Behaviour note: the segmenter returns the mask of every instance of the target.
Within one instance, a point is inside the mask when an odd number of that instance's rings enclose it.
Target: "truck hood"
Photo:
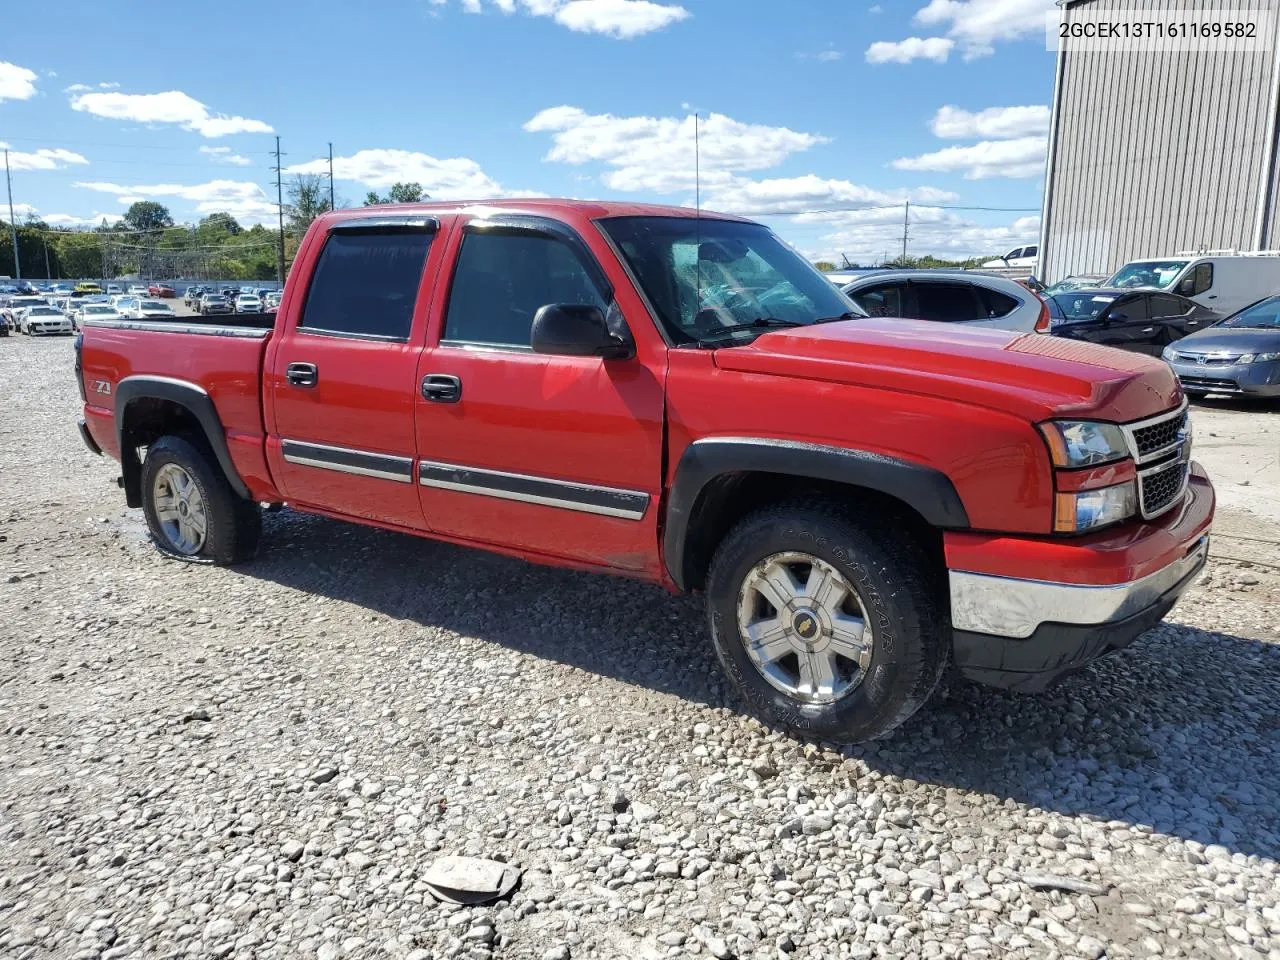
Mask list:
[[[1165,362],[1149,356],[1046,335],[971,328],[921,321],[869,318],[772,331],[743,346],[716,350],[715,363],[725,370],[801,378],[921,394],[996,409],[1036,422],[1054,417],[1077,416],[1120,422],[1142,419],[1182,403],[1182,391],[1176,376]]]

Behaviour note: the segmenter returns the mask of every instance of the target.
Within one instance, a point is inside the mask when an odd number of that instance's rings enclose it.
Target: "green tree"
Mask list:
[[[420,202],[431,197],[424,190],[420,183],[414,182],[404,183],[396,182],[391,187],[386,197],[380,197],[374,190],[367,193],[364,206],[400,203],[413,203]]]
[[[151,234],[158,233],[162,230],[175,225],[168,209],[157,201],[135,201],[125,213],[122,222],[126,229]]]
[[[329,211],[328,188],[326,179],[318,175],[308,174],[296,174],[287,189],[288,201],[285,206],[288,232],[301,236],[315,219],[322,214]]]

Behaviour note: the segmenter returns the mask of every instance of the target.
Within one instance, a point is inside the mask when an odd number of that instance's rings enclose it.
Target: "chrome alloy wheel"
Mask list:
[[[186,557],[198,554],[205,542],[208,523],[203,499],[193,478],[181,467],[173,463],[166,463],[154,475],[153,502],[157,519],[170,548]]]
[[[752,664],[770,685],[799,702],[813,704],[833,703],[860,685],[871,662],[874,638],[861,602],[853,586],[835,567],[820,559],[800,552],[784,552],[767,557],[750,570],[742,583],[738,604],[739,635]]]

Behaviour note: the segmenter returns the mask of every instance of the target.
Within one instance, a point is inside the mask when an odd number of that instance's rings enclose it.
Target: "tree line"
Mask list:
[[[85,227],[52,226],[34,215],[17,224],[18,251],[23,279],[107,278],[135,274],[157,279],[184,276],[239,280],[267,280],[276,278],[280,228],[261,224],[245,227],[229,212],[212,212],[191,223],[177,223],[168,208],[159,202],[145,200],[132,203],[118,222]],[[331,209],[329,186],[324,177],[300,174],[290,180],[283,211],[286,270],[312,220]],[[370,191],[363,205],[420,201],[429,198],[419,183],[395,183],[384,198]],[[9,223],[0,218],[0,276],[18,276]]]

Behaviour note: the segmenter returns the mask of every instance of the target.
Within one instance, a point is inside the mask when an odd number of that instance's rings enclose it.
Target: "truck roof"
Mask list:
[[[483,211],[490,213],[519,213],[557,217],[594,219],[607,217],[639,216],[701,218],[750,222],[746,218],[687,207],[626,201],[569,199],[565,198],[498,198],[484,200],[438,201],[404,204],[392,204],[346,209],[323,215],[322,219],[335,221],[373,216],[385,213],[405,214],[410,213],[453,214]]]

